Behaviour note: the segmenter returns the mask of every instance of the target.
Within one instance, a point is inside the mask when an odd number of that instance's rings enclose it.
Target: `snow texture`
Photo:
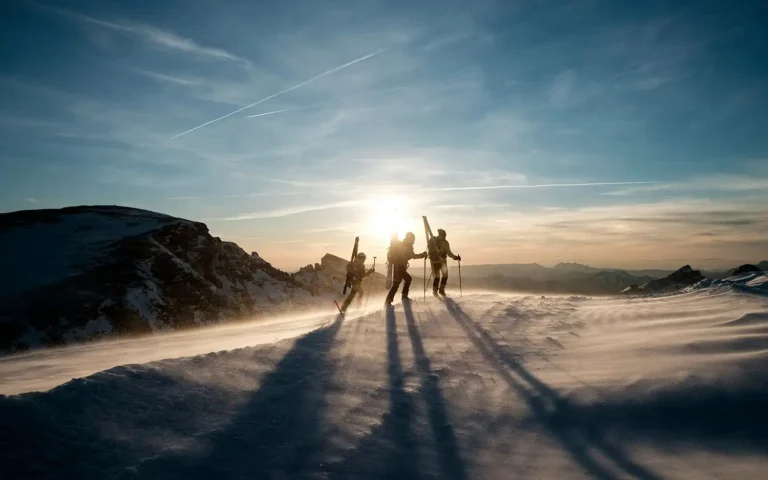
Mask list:
[[[726,479],[764,478],[768,463],[768,370],[768,304],[766,297],[726,288],[698,286],[687,293],[655,298],[611,298],[516,296],[476,292],[463,298],[417,302],[347,318],[288,319],[156,337],[149,340],[111,342],[38,352],[0,359],[0,384],[7,393],[34,390],[31,374],[85,364],[121,360],[127,364],[64,383],[68,371],[53,372],[61,384],[47,391],[0,397],[0,475],[9,478],[199,479],[292,478],[467,479],[471,478]],[[279,341],[256,347],[247,345],[264,342],[263,328],[272,328]]]

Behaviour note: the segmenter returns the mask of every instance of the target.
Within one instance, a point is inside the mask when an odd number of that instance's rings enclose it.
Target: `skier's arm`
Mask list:
[[[412,259],[420,259],[425,258],[428,256],[428,252],[426,251],[419,254],[414,254],[412,257]]]
[[[445,251],[446,255],[450,257],[454,260],[458,260],[456,259],[460,258],[451,251],[449,242],[445,241]]]

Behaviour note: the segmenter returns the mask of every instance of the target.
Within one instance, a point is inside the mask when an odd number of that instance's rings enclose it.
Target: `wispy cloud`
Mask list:
[[[150,25],[121,20],[122,21],[107,21],[61,8],[43,4],[35,4],[40,8],[80,22],[96,26],[137,39],[155,48],[170,51],[181,52],[212,59],[233,61],[249,65],[251,62],[223,49],[203,46],[190,39],[182,37],[172,32]]]
[[[654,181],[646,181],[642,182],[601,182],[579,183],[538,184],[534,185],[497,185],[475,186],[455,187],[433,188],[427,188],[428,191],[450,191],[473,190],[513,189],[548,188],[573,187],[605,186],[618,185],[631,185],[650,184],[661,183]]]
[[[32,197],[25,197],[24,200],[31,203],[38,203],[39,201],[39,199]]]
[[[219,117],[176,135],[170,138],[174,139],[195,131],[206,126],[224,119],[284,94],[300,88],[309,84],[326,76],[334,73],[375,56],[387,50],[384,48],[336,67],[328,70],[305,81],[271,95],[268,96],[225,115]]]
[[[321,205],[288,207],[258,212],[247,213],[230,217],[218,218],[211,218],[206,220],[213,221],[237,221],[286,217],[304,213],[311,212],[356,206],[362,203],[359,201],[347,201]]]
[[[567,70],[557,75],[553,80],[548,90],[550,104],[554,106],[567,106],[571,101],[572,96],[578,77],[574,70]]]
[[[662,191],[709,191],[732,192],[763,191],[768,191],[768,177],[758,177],[729,174],[715,174],[687,179],[682,181],[666,182],[660,182],[650,185],[639,186],[608,192],[604,192],[603,195],[616,196],[626,196],[634,194]]]
[[[307,193],[302,191],[297,192],[264,193],[229,194],[227,195],[197,196],[187,196],[167,197],[163,199],[166,200],[179,201],[183,200],[228,198],[244,198],[267,197],[277,197],[301,195]]]
[[[165,74],[147,70],[135,70],[135,72],[152,79],[165,83],[188,87],[200,86],[206,83],[202,80],[193,78],[189,78]]]

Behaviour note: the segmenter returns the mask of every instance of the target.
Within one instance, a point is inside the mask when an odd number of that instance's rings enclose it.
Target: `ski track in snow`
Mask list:
[[[468,479],[472,478],[723,479],[763,478],[768,468],[768,302],[764,297],[723,290],[706,290],[655,298],[543,297],[477,293],[454,299],[418,301],[343,319],[327,315],[207,329],[202,331],[49,350],[0,359],[0,392],[56,387],[47,391],[0,397],[0,478],[229,479],[252,478]],[[87,364],[98,373],[62,384],[67,378],[81,373]],[[52,371],[46,384],[40,369]]]

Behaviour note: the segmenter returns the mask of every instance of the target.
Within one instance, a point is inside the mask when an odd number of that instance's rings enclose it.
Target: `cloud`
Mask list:
[[[31,203],[38,203],[40,200],[36,198],[32,197],[25,197],[24,200]]]
[[[205,199],[239,198],[269,197],[274,197],[291,196],[304,194],[308,192],[282,192],[280,193],[256,193],[236,194],[201,196],[187,196],[167,197],[163,200],[171,200],[175,201],[182,200]]]
[[[565,106],[571,103],[573,93],[578,77],[575,71],[569,69],[556,75],[548,89],[549,103],[554,106],[561,107]]]
[[[286,217],[304,213],[333,209],[350,207],[360,205],[361,201],[345,201],[322,205],[287,207],[259,212],[255,212],[238,215],[232,217],[216,218],[211,218],[206,220],[213,221],[237,221],[261,219],[278,218]]]
[[[734,174],[712,174],[679,181],[667,182],[659,182],[655,184],[638,186],[609,192],[602,193],[603,195],[616,196],[626,196],[634,194],[662,191],[683,191],[690,192],[697,191],[710,192],[714,191],[727,192],[768,191],[768,177],[736,175]]]
[[[181,77],[145,70],[135,70],[135,72],[160,82],[187,87],[193,87],[205,85],[204,81],[200,79]]]
[[[540,184],[532,185],[497,185],[475,186],[448,187],[436,188],[427,188],[426,191],[451,191],[474,190],[514,189],[548,188],[573,187],[603,186],[616,185],[627,185],[650,184],[659,183],[652,181],[647,181],[643,182],[601,182],[579,183]]]
[[[222,49],[202,46],[191,39],[182,37],[172,32],[150,25],[126,21],[108,21],[44,4],[35,4],[40,8],[77,21],[102,28],[134,38],[158,49],[186,53],[205,58],[238,62],[243,64],[250,65],[250,61]]]

